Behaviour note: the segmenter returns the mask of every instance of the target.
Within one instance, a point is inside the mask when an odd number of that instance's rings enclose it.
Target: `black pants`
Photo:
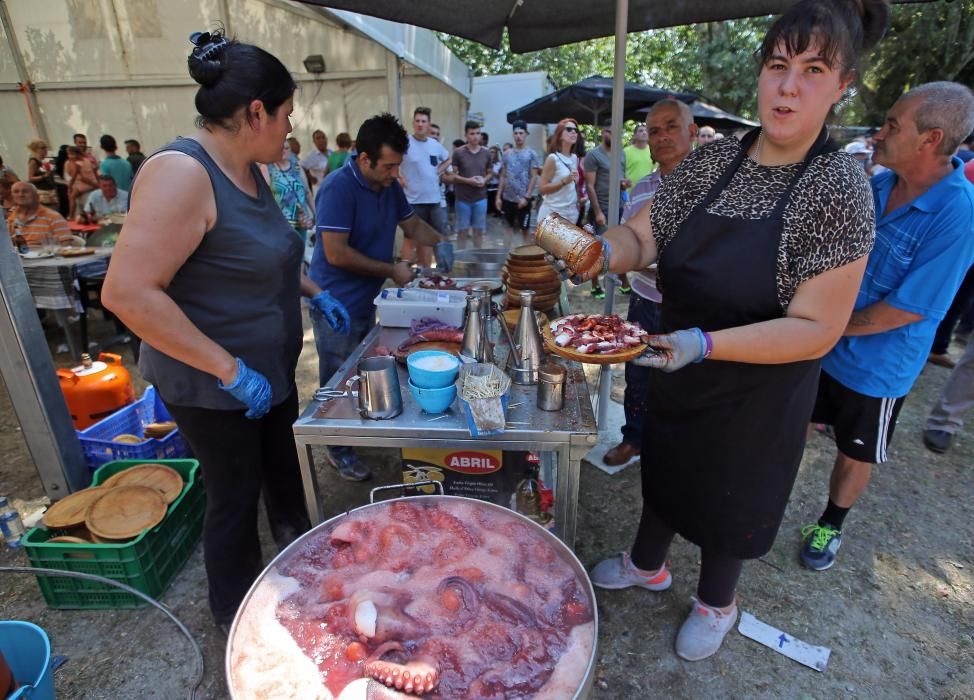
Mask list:
[[[533,202],[532,198],[527,198],[527,204],[523,207],[519,208],[517,202],[502,199],[502,207],[504,216],[509,226],[513,228],[518,228],[523,231],[528,231]]]
[[[245,410],[227,411],[165,404],[201,465],[207,496],[203,533],[204,557],[208,580],[210,609],[217,624],[231,622],[247,591],[263,568],[258,531],[258,501],[262,492],[275,544],[283,548],[310,527],[304,498],[292,428],[298,414],[298,392],[293,386],[290,395],[258,421],[244,418]]]
[[[701,568],[697,592],[698,599],[707,605],[720,608],[728,606],[735,601],[736,586],[742,570],[743,560],[721,553],[711,551],[706,548],[701,548]],[[659,569],[665,562],[665,558],[675,533],[672,529],[655,514],[650,507],[644,505],[638,531],[631,553],[632,562],[639,568],[651,571]]]
[[[966,315],[974,306],[974,265],[968,271],[946,315],[937,328],[931,352],[937,354],[944,354],[948,350],[954,329],[960,319]]]
[[[654,370],[628,362],[625,366],[626,389],[624,395],[625,423],[621,429],[623,442],[641,449],[643,413],[649,377]],[[652,334],[662,332],[661,315],[661,304],[644,298],[634,292],[630,296],[627,320],[640,323],[641,328]]]

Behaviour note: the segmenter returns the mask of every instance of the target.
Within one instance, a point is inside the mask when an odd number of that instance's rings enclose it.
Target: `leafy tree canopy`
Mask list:
[[[863,61],[864,68],[856,94],[841,113],[840,121],[847,124],[881,124],[885,112],[900,94],[916,85],[936,80],[952,80],[974,85],[974,0],[940,0],[929,3],[897,5],[892,8],[889,34]],[[753,56],[773,18],[765,17],[669,28],[628,35],[625,79],[664,88],[697,92],[728,111],[750,118],[756,117],[757,68]],[[611,76],[613,71],[614,38],[607,37],[524,54],[511,53],[507,40],[499,51],[474,42],[443,34],[439,38],[479,76],[529,71],[545,71],[560,88],[594,74]]]

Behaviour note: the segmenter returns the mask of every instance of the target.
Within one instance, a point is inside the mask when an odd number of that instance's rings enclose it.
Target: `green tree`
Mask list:
[[[851,111],[863,124],[878,124],[882,122],[886,111],[904,91],[924,83],[939,80],[955,80],[970,85],[974,82],[974,0],[941,0],[933,3],[897,5],[892,8],[890,27],[887,35],[870,54],[860,85],[857,103],[853,103]]]

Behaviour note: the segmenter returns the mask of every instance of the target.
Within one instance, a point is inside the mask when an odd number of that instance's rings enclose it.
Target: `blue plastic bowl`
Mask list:
[[[425,413],[436,414],[445,412],[453,402],[457,393],[457,387],[453,384],[444,387],[432,388],[424,388],[416,386],[412,379],[408,379],[408,383],[409,389],[413,397]]]
[[[430,389],[442,388],[452,385],[458,376],[460,364],[458,358],[449,353],[435,350],[426,350],[412,353],[407,357],[407,367],[410,379],[417,388]],[[425,369],[416,365],[416,362],[423,358],[442,358],[444,365],[448,365],[450,369],[435,370]]]

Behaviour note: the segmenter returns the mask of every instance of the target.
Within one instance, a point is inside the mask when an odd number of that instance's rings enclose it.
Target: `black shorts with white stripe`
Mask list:
[[[841,453],[857,461],[880,464],[887,461],[887,448],[892,438],[897,418],[906,397],[890,398],[879,398],[867,396],[848,388],[822,370],[820,377],[816,402],[811,421],[833,426],[837,447]]]

